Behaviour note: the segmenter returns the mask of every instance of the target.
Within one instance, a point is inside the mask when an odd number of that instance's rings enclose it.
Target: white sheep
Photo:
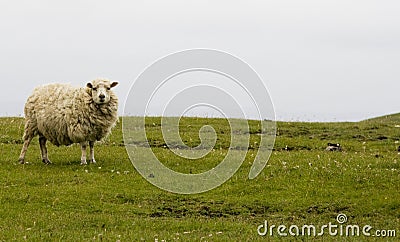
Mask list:
[[[46,164],[50,164],[47,154],[46,141],[48,140],[56,146],[65,145],[69,145],[73,143],[80,143],[82,152],[81,160],[81,164],[87,164],[86,157],[86,147],[89,142],[90,154],[89,162],[96,163],[94,156],[94,143],[105,137],[111,132],[111,128],[115,126],[117,119],[118,98],[110,89],[119,83],[103,79],[97,79],[90,82],[83,88],[75,88],[68,84],[50,84],[36,88],[26,102],[24,110],[25,114],[24,142],[19,159],[20,164],[25,164],[25,155],[32,139],[37,135],[39,136],[39,141],[42,157],[42,161]]]

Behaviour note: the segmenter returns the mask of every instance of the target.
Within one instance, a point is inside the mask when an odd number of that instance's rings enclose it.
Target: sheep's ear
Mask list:
[[[110,88],[112,88],[118,85],[118,82],[112,82],[110,86]]]
[[[86,87],[87,86],[88,89],[89,87],[91,89],[93,87],[91,83],[89,83],[91,82],[87,83]]]

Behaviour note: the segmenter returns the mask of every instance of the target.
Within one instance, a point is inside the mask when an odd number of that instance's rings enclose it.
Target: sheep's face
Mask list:
[[[97,79],[99,80],[93,80],[92,82],[88,83],[87,84],[87,88],[91,89],[91,93],[93,101],[98,104],[105,104],[109,102],[110,100],[110,90],[118,84],[118,82],[114,82],[110,83],[110,82],[111,81],[107,80]]]

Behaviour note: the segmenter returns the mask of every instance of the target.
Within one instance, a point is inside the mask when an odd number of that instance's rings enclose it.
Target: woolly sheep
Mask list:
[[[118,118],[117,114],[118,100],[116,96],[110,89],[116,86],[119,82],[114,82],[104,79],[97,79],[90,82],[84,88],[75,88],[68,84],[50,84],[36,88],[33,93],[27,100],[24,110],[25,114],[25,125],[23,138],[24,142],[19,159],[20,164],[25,164],[25,155],[32,139],[38,134],[42,160],[46,164],[52,163],[48,158],[46,144],[47,140],[57,146],[79,143],[82,151],[81,164],[87,164],[86,157],[86,151],[87,143],[89,143],[90,151],[89,162],[96,163],[94,156],[94,143],[105,137],[110,133]]]

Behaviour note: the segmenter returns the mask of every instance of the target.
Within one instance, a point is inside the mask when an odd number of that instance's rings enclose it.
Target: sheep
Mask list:
[[[19,158],[19,163],[24,164],[26,152],[31,141],[35,136],[39,135],[39,141],[43,164],[51,164],[47,154],[46,140],[57,146],[64,145],[68,146],[74,143],[79,143],[81,147],[81,165],[87,164],[86,155],[86,151],[87,143],[89,143],[90,151],[89,163],[96,163],[94,156],[94,143],[109,135],[118,120],[117,110],[118,106],[118,98],[110,89],[116,86],[119,82],[111,82],[106,79],[96,79],[86,84],[86,87],[76,88],[68,84],[50,84],[35,88],[33,94],[28,98],[24,108],[25,118],[25,124],[23,137],[24,143]]]

